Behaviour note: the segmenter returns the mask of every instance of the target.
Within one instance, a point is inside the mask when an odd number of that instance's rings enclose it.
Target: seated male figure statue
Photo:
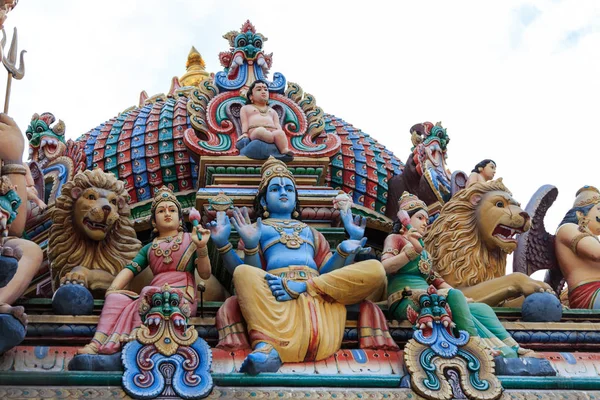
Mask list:
[[[265,81],[257,80],[252,83],[247,93],[248,100],[246,105],[241,108],[240,117],[243,134],[240,139],[246,136],[251,140],[262,140],[263,142],[275,144],[277,148],[282,155],[293,155],[288,145],[288,139],[280,124],[278,115],[276,111],[268,105],[269,95],[269,90]]]
[[[298,194],[294,178],[284,163],[271,157],[262,167],[262,179],[255,202],[256,213],[263,216],[252,226],[246,209],[235,209],[231,221],[245,244],[244,262],[239,258],[228,241],[231,227],[223,212],[217,215],[217,220],[209,224],[212,239],[219,250],[226,266],[233,274],[233,280],[241,312],[247,324],[252,350],[243,363],[239,371],[254,374],[262,372],[276,372],[283,362],[299,362],[325,359],[334,354],[341,346],[346,320],[346,305],[359,303],[385,284],[385,272],[381,263],[375,259],[352,264],[356,254],[370,251],[365,247],[364,226],[355,225],[348,211],[341,217],[351,238],[341,242],[334,253],[330,252],[328,243],[322,234],[296,219],[299,215]]]

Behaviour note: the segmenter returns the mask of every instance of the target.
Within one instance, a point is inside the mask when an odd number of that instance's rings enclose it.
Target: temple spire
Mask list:
[[[192,46],[187,58],[186,67],[186,73],[183,74],[179,80],[182,86],[198,86],[200,82],[206,79],[210,79],[210,75],[205,69],[205,63],[200,53]]]

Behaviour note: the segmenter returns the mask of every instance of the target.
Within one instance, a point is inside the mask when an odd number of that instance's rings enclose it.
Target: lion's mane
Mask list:
[[[506,254],[499,249],[491,251],[486,247],[480,235],[477,219],[477,209],[482,203],[474,206],[469,199],[474,195],[484,195],[493,191],[503,191],[512,194],[504,185],[501,179],[493,181],[475,184],[455,194],[450,201],[444,205],[439,215],[427,233],[425,240],[426,248],[432,257],[435,270],[443,277],[453,277],[453,282],[460,282],[460,287],[471,286],[506,274]]]
[[[49,236],[48,253],[54,284],[58,287],[60,278],[77,266],[83,266],[91,270],[100,269],[115,275],[123,269],[137,254],[141,248],[141,244],[136,235],[130,215],[130,209],[128,204],[118,210],[119,217],[102,241],[92,240],[75,228],[74,219],[75,200],[71,197],[71,191],[75,186],[83,190],[94,187],[111,191],[127,200],[129,198],[122,182],[116,179],[113,174],[106,173],[99,169],[91,171],[87,170],[77,174],[72,181],[65,183],[61,190],[61,194],[56,200],[55,206],[52,217],[53,221]]]

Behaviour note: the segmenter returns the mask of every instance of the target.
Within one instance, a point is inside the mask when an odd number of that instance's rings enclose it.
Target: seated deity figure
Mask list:
[[[385,240],[382,262],[388,276],[388,308],[391,318],[398,320],[407,320],[407,310],[409,306],[418,313],[420,309],[418,301],[418,294],[425,292],[431,284],[439,290],[448,291],[447,302],[452,312],[452,317],[457,329],[466,331],[472,336],[479,337],[485,346],[489,348],[492,355],[513,358],[523,355],[534,356],[532,351],[519,347],[518,343],[512,338],[500,322],[491,307],[483,303],[475,303],[470,299],[465,298],[464,294],[447,283],[434,271],[431,255],[425,250],[422,238],[426,232],[429,218],[427,205],[415,195],[404,192],[399,201],[399,220],[395,222],[392,232]]]
[[[0,314],[11,314],[26,326],[27,320],[23,306],[11,306],[15,301],[23,294],[38,271],[43,261],[43,254],[41,248],[34,242],[21,238],[25,228],[27,213],[27,175],[28,169],[22,161],[25,142],[24,136],[14,120],[6,114],[0,114],[0,158],[1,162],[0,171],[0,257],[14,258],[18,260],[16,271],[12,277],[5,276],[4,264],[0,262],[0,281],[7,282],[0,290]]]
[[[182,291],[185,297],[191,304],[192,316],[195,315],[197,307],[197,292],[194,274],[194,267],[202,279],[210,279],[211,269],[207,246],[211,231],[195,225],[190,235],[184,228],[181,205],[171,190],[164,186],[156,193],[151,206],[151,217],[154,239],[142,248],[132,262],[117,275],[106,292],[106,297],[94,338],[83,348],[78,351],[79,354],[113,354],[120,350],[122,343],[135,336],[134,330],[141,325],[139,306],[146,292],[153,288],[160,288],[165,284]],[[151,267],[154,277],[149,286],[145,287],[139,294],[125,289],[135,276],[147,267]]]
[[[247,209],[235,209],[230,223],[223,212],[217,215],[217,220],[209,224],[212,240],[219,249],[225,265],[233,274],[233,280],[241,312],[247,324],[249,338],[253,350],[243,362],[239,371],[254,375],[263,372],[276,372],[282,363],[321,360],[332,356],[341,347],[346,319],[346,305],[357,304],[385,285],[385,272],[380,262],[373,260],[352,263],[357,254],[371,251],[365,247],[364,226],[357,226],[350,216],[342,219],[351,238],[341,242],[332,255],[327,241],[322,234],[297,219],[299,215],[298,194],[294,177],[284,163],[271,157],[262,166],[262,177],[255,203],[255,210],[259,217],[253,226],[250,221]],[[228,242],[232,223],[243,240],[245,256],[243,262]]]
[[[496,171],[496,163],[490,159],[486,159],[476,164],[468,178],[466,185],[467,188],[476,183],[484,183],[494,178]]]
[[[269,143],[274,143],[279,151],[283,155],[292,155],[288,145],[288,139],[280,124],[277,112],[268,105],[269,97],[269,91],[266,82],[259,80],[255,80],[251,85],[248,91],[247,98],[247,104],[241,108],[240,115],[243,135],[239,137],[241,139],[247,136],[251,140],[260,140]]]
[[[576,193],[576,198],[572,208],[568,211],[559,226],[556,234],[555,249],[557,260],[561,271],[568,285],[569,290],[568,295],[570,308],[600,309],[600,242],[598,238],[600,234],[600,192],[596,187],[585,186]]]

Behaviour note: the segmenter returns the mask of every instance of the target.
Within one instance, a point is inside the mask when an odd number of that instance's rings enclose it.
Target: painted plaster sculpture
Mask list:
[[[485,159],[475,165],[467,181],[466,187],[470,187],[472,185],[476,183],[484,183],[493,179],[495,175],[496,171],[496,164],[493,160],[489,159]]]
[[[389,218],[394,219],[398,210],[398,200],[405,191],[416,195],[432,208],[432,213],[438,211],[444,203],[451,199],[451,175],[446,165],[447,147],[450,139],[440,122],[434,125],[430,122],[414,125],[411,129],[413,148],[402,173],[391,178],[388,183],[389,191],[385,213]]]
[[[49,237],[49,259],[51,263],[51,272],[54,288],[58,289],[61,285],[80,284],[92,291],[104,292],[108,288],[115,277],[133,258],[141,248],[141,244],[136,235],[130,215],[130,208],[128,204],[128,195],[124,188],[123,182],[116,179],[114,175],[96,169],[78,173],[73,179],[62,186],[61,195],[57,198],[52,216],[53,222]]]
[[[0,158],[2,162],[0,169],[0,262],[0,274],[3,285],[0,289],[0,319],[5,337],[0,343],[0,353],[15,345],[24,338],[27,319],[22,306],[11,306],[23,294],[38,271],[42,262],[43,256],[40,247],[31,241],[20,238],[25,228],[26,206],[27,193],[26,188],[26,176],[27,170],[21,161],[22,154],[24,149],[24,137],[15,122],[7,114],[0,114]]]
[[[281,128],[277,112],[268,106],[269,94],[268,86],[266,82],[260,80],[256,80],[251,84],[247,94],[248,101],[246,105],[241,108],[240,113],[240,117],[242,129],[242,136],[240,140],[245,136],[252,140],[259,140],[266,143],[274,143],[281,155],[294,156],[289,147],[288,140],[285,133]]]
[[[558,192],[555,187],[547,185],[540,188],[532,198],[528,206],[533,214],[534,225],[531,231],[519,239],[520,250],[515,257],[515,269],[529,274],[542,269],[549,269],[545,279],[559,292],[563,290],[564,282],[568,287],[568,304],[570,308],[600,309],[600,301],[597,296],[600,291],[600,242],[598,238],[600,234],[600,192],[594,186],[585,186],[578,190],[573,206],[566,214],[559,226],[555,236],[546,232],[543,219],[547,211],[557,197]]]
[[[236,209],[231,221],[244,242],[245,256],[243,261],[237,256],[228,240],[232,228],[222,212],[210,226],[213,240],[220,252],[226,266],[232,273],[241,312],[247,324],[253,352],[248,355],[240,370],[253,375],[262,372],[276,372],[282,363],[321,360],[330,356],[340,348],[346,315],[345,305],[359,303],[384,284],[385,273],[379,261],[371,260],[351,264],[356,254],[371,250],[364,248],[364,227],[354,225],[351,215],[343,219],[351,238],[341,242],[334,253],[330,253],[328,243],[320,233],[298,220],[298,198],[294,177],[284,163],[271,158],[262,167],[262,178],[255,204],[257,215],[262,215],[253,226],[250,222],[247,211]]]
[[[522,302],[522,297],[536,292],[551,291],[550,286],[543,282],[537,281],[522,273],[506,274],[506,257],[516,249],[517,241],[513,235],[528,231],[532,223],[530,217],[513,198],[501,179],[483,183],[477,183],[468,188],[457,193],[442,209],[439,216],[428,231],[425,240],[426,247],[433,257],[435,271],[452,286],[461,289],[467,297],[492,306],[514,304],[505,302],[515,298]]]
[[[446,400],[465,397],[470,400],[490,400],[499,398],[502,394],[502,386],[494,374],[495,368],[493,359],[487,348],[479,338],[471,336],[467,331],[461,330],[455,335],[452,321],[453,315],[444,295],[432,286],[427,289],[412,293],[413,303],[418,305],[420,312],[415,311],[409,305],[407,311],[408,319],[415,328],[413,339],[408,342],[404,351],[404,359],[411,377],[411,387],[417,393],[427,399]],[[456,381],[454,385],[450,382],[451,378]]]
[[[448,291],[447,300],[453,315],[454,321],[459,329],[467,331],[471,336],[479,337],[492,354],[507,357],[514,357],[527,354],[531,352],[521,348],[505,329],[495,315],[493,310],[487,304],[468,302],[464,294],[439,276],[433,268],[435,260],[425,248],[422,238],[427,228],[429,216],[426,204],[415,196],[405,191],[399,202],[399,218],[393,231],[385,240],[382,262],[388,276],[388,309],[391,317],[397,320],[406,320],[409,308],[419,311],[420,307],[411,296],[413,291],[425,291],[431,285],[440,290]]]
[[[144,294],[139,305],[139,312],[142,323],[136,333],[124,347],[122,356],[124,369],[122,380],[125,391],[135,399],[150,399],[160,396],[174,396],[185,399],[197,399],[206,397],[212,389],[213,384],[210,372],[212,357],[211,350],[203,339],[198,337],[198,332],[194,326],[188,326],[188,321],[191,314],[191,305],[183,291],[172,288],[167,283],[160,288],[156,287],[149,288]]]
[[[8,113],[12,81],[13,78],[19,80],[23,78],[25,73],[24,58],[25,49],[21,51],[19,61],[19,67],[17,67],[17,45],[18,39],[17,30],[16,26],[13,31],[13,35],[10,47],[7,53],[4,48],[6,43],[6,35],[4,29],[2,29],[2,39],[0,43],[1,48],[0,55],[2,63],[8,72],[8,77],[6,87],[6,91],[4,107],[4,114]]]
[[[167,284],[182,291],[186,300],[191,303],[191,315],[195,316],[197,304],[197,292],[194,274],[196,268],[201,279],[209,279],[211,269],[206,244],[210,235],[208,230],[195,226],[191,234],[183,231],[182,209],[181,205],[171,190],[163,186],[153,199],[151,210],[155,236],[151,243],[144,246],[130,263],[115,277],[107,291],[105,302],[93,340],[78,352],[82,354],[112,354],[120,350],[123,341],[135,336],[137,328],[141,325],[141,319],[137,311],[141,301],[148,292]],[[125,289],[134,277],[147,267],[151,267],[154,277],[150,284],[141,291],[140,295]]]

